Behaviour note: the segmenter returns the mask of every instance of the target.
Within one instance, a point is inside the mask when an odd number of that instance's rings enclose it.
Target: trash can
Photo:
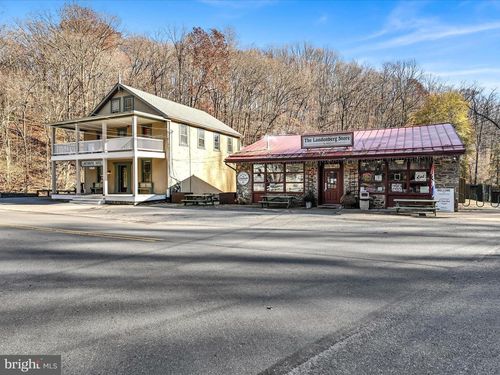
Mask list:
[[[370,206],[370,196],[369,192],[365,191],[360,191],[359,197],[360,207],[361,210],[369,210]]]

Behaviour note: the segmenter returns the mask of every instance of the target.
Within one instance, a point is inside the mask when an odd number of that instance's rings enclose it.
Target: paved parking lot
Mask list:
[[[381,373],[497,373],[500,366],[500,269],[498,259],[500,240],[500,209],[482,209],[425,218],[344,211],[340,216],[325,210],[265,210],[247,207],[95,206],[55,203],[48,201],[4,199],[0,201],[0,353],[9,354],[62,354],[64,374],[253,374],[262,373],[324,374]]]

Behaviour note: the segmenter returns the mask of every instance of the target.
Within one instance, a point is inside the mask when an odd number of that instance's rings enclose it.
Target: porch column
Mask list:
[[[51,186],[52,194],[56,194],[57,190],[57,166],[55,161],[52,161],[51,164],[52,168],[51,173]]]
[[[79,152],[79,148],[80,136],[79,124],[75,125],[75,129],[76,145],[76,154],[80,153]]]
[[[102,125],[102,133],[101,138],[103,145],[103,155],[102,163],[103,195],[106,196],[108,195],[108,175],[107,170],[108,172],[107,157],[107,124],[103,122]]]
[[[76,194],[79,195],[81,194],[81,185],[80,166],[80,162],[79,160],[75,160],[76,170]]]
[[[103,195],[106,196],[108,195],[108,175],[107,171],[108,171],[107,159],[103,157],[102,162],[102,169],[103,187]]]
[[[136,196],[138,195],[138,167],[137,144],[137,116],[133,116],[132,119],[132,126],[133,148],[133,161],[132,165],[133,169],[133,195]]]
[[[51,188],[52,194],[56,194],[57,190],[57,166],[55,161],[51,161]],[[57,129],[54,125],[51,129],[51,136],[52,144],[51,151],[52,157],[55,153],[56,143],[56,131]]]

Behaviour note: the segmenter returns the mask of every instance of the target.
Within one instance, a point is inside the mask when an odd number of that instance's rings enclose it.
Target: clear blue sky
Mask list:
[[[194,1],[118,1],[82,0],[76,2],[117,16],[121,19],[121,29],[127,33],[152,34],[159,29],[169,26],[232,28],[236,33],[241,47],[265,47],[306,41],[320,47],[329,47],[335,49],[346,59],[354,59],[375,67],[388,60],[415,58],[424,69],[450,82],[475,81],[490,88],[500,87],[500,1],[465,0],[461,1],[325,1],[250,0],[246,1],[202,0]],[[34,12],[58,9],[65,1],[30,0],[6,1],[0,0],[0,24],[9,24]]]

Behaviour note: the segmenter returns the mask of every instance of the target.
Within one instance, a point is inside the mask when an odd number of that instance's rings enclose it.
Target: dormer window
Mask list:
[[[121,98],[115,98],[111,100],[111,113],[119,113],[120,111]]]
[[[132,96],[127,96],[123,98],[123,111],[125,112],[134,110],[134,97]]]

